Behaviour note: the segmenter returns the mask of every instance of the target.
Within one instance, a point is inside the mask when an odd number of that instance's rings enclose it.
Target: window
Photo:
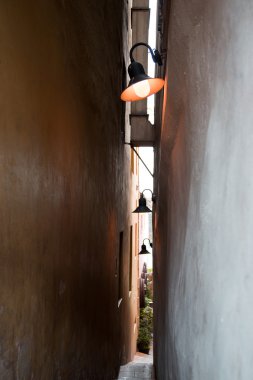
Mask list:
[[[134,155],[135,157],[133,149],[131,149],[131,170],[132,174],[135,174],[135,159]]]
[[[118,261],[118,305],[119,307],[123,298],[123,231],[121,231],[119,237],[119,242]]]
[[[129,242],[130,240],[129,251],[129,292],[133,291],[132,290],[132,254],[133,238],[133,226],[130,226],[130,237]]]
[[[139,224],[135,223],[135,255],[139,254],[138,253],[138,225]]]

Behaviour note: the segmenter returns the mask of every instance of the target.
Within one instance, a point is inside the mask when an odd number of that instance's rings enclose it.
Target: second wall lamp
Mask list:
[[[152,210],[148,207],[146,203],[146,199],[143,194],[145,190],[146,191],[150,191],[152,195],[152,202],[155,203],[156,199],[155,195],[153,193],[150,189],[144,189],[140,195],[139,201],[139,205],[138,206],[133,212],[134,213],[145,213],[152,212]]]
[[[144,46],[148,48],[151,54],[153,61],[160,66],[162,65],[162,61],[161,56],[158,50],[152,48],[146,43],[141,42],[133,45],[130,51],[130,57],[131,63],[128,68],[128,72],[130,77],[130,81],[128,87],[122,92],[121,96],[121,100],[126,101],[136,101],[144,99],[151,95],[156,93],[162,89],[164,85],[164,80],[160,78],[152,78],[147,75],[144,70],[143,65],[135,61],[132,54],[134,49],[139,46]]]

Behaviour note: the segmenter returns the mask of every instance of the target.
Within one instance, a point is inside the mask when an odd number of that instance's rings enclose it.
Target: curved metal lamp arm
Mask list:
[[[160,54],[158,50],[156,49],[152,49],[148,44],[142,42],[134,44],[130,50],[130,58],[131,62],[133,62],[135,61],[133,57],[133,52],[135,48],[139,46],[143,46],[147,47],[151,54],[152,58],[155,64],[156,62],[160,67],[162,64],[162,59]]]
[[[150,243],[150,239],[146,238],[143,240],[143,244],[144,244],[144,241],[147,240],[149,241],[149,244],[151,248],[153,244],[152,243],[151,241]]]
[[[152,198],[151,198],[154,203],[155,203],[156,199],[155,195],[153,193],[150,189],[144,189],[141,194],[143,195],[144,191],[150,191],[152,196]]]

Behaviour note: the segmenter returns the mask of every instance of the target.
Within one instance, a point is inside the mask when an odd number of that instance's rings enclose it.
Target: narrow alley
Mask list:
[[[253,0],[10,0],[0,2],[0,380],[217,380],[253,380],[253,274],[253,42]]]

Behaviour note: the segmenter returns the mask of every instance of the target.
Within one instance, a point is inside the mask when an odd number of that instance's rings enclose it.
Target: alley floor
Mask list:
[[[136,354],[133,361],[123,366],[121,366],[119,375],[117,380],[155,380],[153,365],[153,356],[151,355],[147,355],[140,353],[136,353]]]

